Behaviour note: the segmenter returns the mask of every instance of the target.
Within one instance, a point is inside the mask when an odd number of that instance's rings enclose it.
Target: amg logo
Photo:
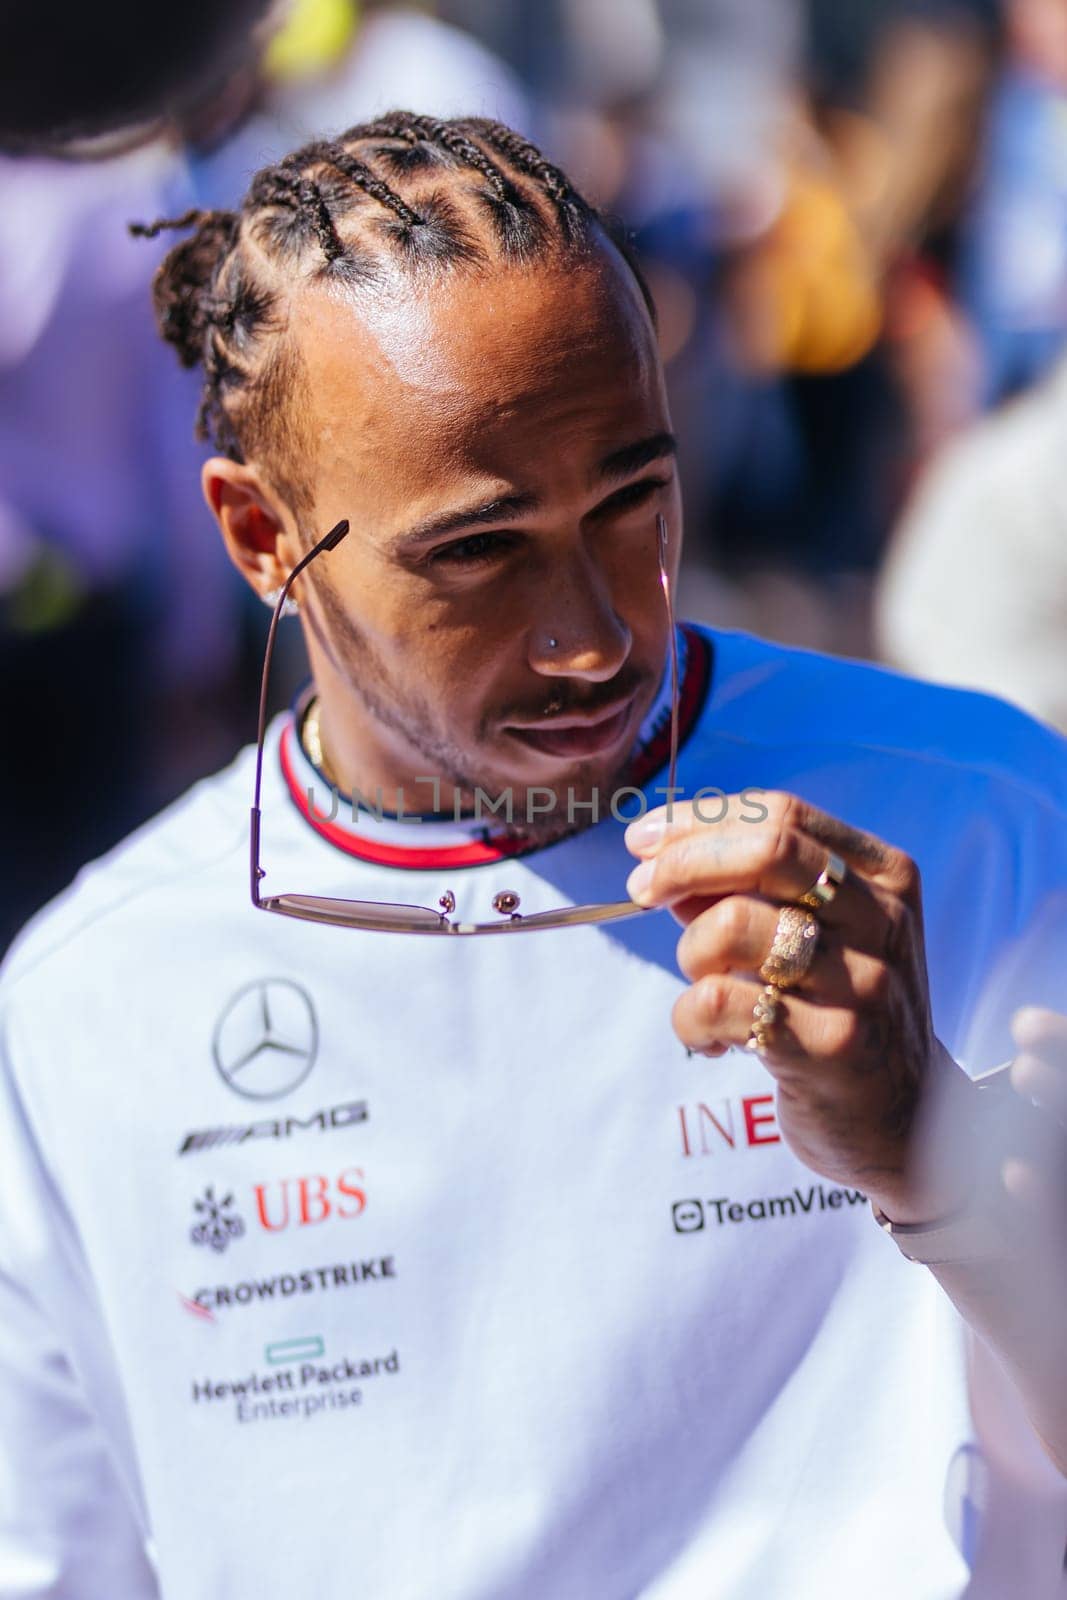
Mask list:
[[[187,1133],[177,1151],[179,1155],[266,1139],[287,1139],[299,1133],[313,1130],[324,1131],[346,1127],[366,1121],[369,1115],[366,1101],[360,1100],[341,1104],[315,1113],[307,1119],[292,1117],[268,1119],[246,1124],[219,1127]]]

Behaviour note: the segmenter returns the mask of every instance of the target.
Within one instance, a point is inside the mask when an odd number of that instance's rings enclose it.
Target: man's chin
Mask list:
[[[557,761],[539,763],[532,773],[529,766],[509,779],[483,784],[473,798],[482,814],[530,837],[546,839],[585,828],[618,813],[620,817],[634,809],[634,796],[624,791],[628,758],[620,760],[617,754],[613,760],[588,760],[567,764]]]

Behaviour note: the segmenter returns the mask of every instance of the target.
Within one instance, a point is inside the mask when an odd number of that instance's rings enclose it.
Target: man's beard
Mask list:
[[[329,582],[320,580],[315,587],[330,624],[330,638],[317,634],[333,665],[376,722],[425,758],[426,770],[417,778],[418,792],[414,797],[398,788],[393,807],[388,796],[361,796],[367,802],[410,815],[429,815],[428,792],[439,795],[431,780],[452,785],[455,794],[451,808],[441,808],[441,816],[482,818],[494,837],[515,837],[543,845],[579,831],[610,815],[611,799],[625,783],[632,753],[606,771],[587,760],[553,785],[515,784],[482,768],[476,775],[469,767],[469,753],[441,734],[430,705],[415,692],[395,682],[371,642],[355,627]]]

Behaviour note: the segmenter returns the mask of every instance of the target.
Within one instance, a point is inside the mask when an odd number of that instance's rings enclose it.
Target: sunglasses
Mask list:
[[[254,796],[251,812],[250,862],[252,904],[260,910],[315,923],[379,932],[469,936],[540,931],[580,925],[606,923],[637,915],[646,910],[629,899],[609,903],[569,906],[528,915],[519,914],[520,897],[510,889],[498,892],[490,902],[498,920],[472,923],[452,919],[456,901],[450,890],[441,895],[435,908],[296,893],[262,896],[259,887],[265,875],[260,859],[261,795],[269,677],[278,624],[293,582],[323,553],[334,550],[349,532],[350,522],[342,520],[304,555],[293,568],[278,592],[269,628],[261,680]],[[668,795],[675,791],[679,714],[679,666],[673,602],[667,562],[667,524],[661,513],[656,520],[656,545],[660,583],[667,614],[670,659],[671,701]]]

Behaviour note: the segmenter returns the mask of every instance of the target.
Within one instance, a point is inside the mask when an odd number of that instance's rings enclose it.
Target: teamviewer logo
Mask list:
[[[683,1200],[672,1204],[672,1218],[674,1230],[679,1233],[685,1233],[702,1230],[705,1225],[704,1209],[700,1200]]]

